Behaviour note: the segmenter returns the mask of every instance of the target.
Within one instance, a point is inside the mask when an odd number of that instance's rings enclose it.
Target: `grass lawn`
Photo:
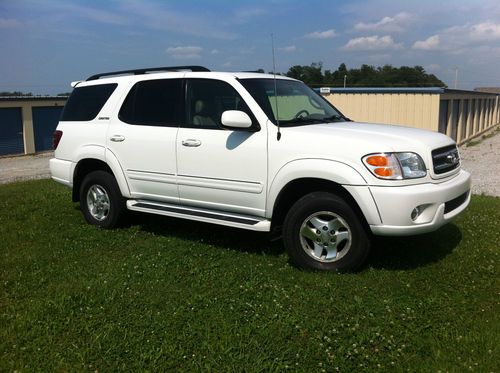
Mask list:
[[[500,198],[474,196],[469,209],[453,223],[432,234],[406,238],[377,238],[366,266],[360,272],[346,275],[300,271],[289,264],[280,242],[270,242],[267,235],[206,224],[147,215],[134,215],[128,227],[115,230],[102,230],[86,224],[77,206],[70,201],[70,190],[50,180],[0,185],[0,371],[114,371],[119,370],[234,371],[353,371],[377,369],[403,371],[500,371],[500,283],[498,273],[500,247]]]

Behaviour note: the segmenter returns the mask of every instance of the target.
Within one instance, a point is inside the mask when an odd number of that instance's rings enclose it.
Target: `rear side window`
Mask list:
[[[114,83],[115,84],[105,84],[82,87],[78,87],[74,89],[65,106],[61,115],[61,121],[86,121],[93,120],[97,115],[113,92],[116,88],[118,84]]]
[[[127,96],[120,110],[119,115],[120,120],[127,123],[137,125],[164,126],[178,126],[180,121],[180,115],[182,107],[182,79],[160,79],[156,80],[148,80],[139,82],[134,85]]]

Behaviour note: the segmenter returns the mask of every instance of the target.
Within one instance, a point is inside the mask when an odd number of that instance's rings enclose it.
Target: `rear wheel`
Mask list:
[[[111,228],[117,226],[120,222],[125,210],[125,200],[122,196],[114,176],[107,172],[103,171],[95,171],[88,174],[84,179],[81,185],[80,194],[80,206],[83,214],[88,223],[105,228]]]
[[[291,208],[286,216],[283,228],[283,241],[291,259],[296,265],[307,269],[345,271],[354,270],[362,264],[368,254],[370,247],[369,233],[353,209],[341,198],[337,195],[325,192],[315,192],[307,195],[298,200]]]

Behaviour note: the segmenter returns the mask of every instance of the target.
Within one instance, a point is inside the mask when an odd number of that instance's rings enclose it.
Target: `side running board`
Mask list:
[[[257,231],[270,231],[271,221],[264,218],[241,214],[224,212],[220,211],[183,206],[159,202],[154,202],[146,200],[127,200],[127,208],[134,211],[145,212],[161,215],[205,222],[234,227]]]

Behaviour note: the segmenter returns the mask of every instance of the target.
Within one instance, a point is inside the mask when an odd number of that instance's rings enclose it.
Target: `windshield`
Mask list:
[[[345,121],[346,119],[342,114],[335,109],[332,105],[302,82],[292,80],[276,79],[277,97],[275,97],[275,84],[274,79],[240,79],[240,83],[246,88],[263,110],[267,114],[268,118],[276,124],[276,118],[279,119],[280,125],[285,126],[300,125],[339,121]]]

